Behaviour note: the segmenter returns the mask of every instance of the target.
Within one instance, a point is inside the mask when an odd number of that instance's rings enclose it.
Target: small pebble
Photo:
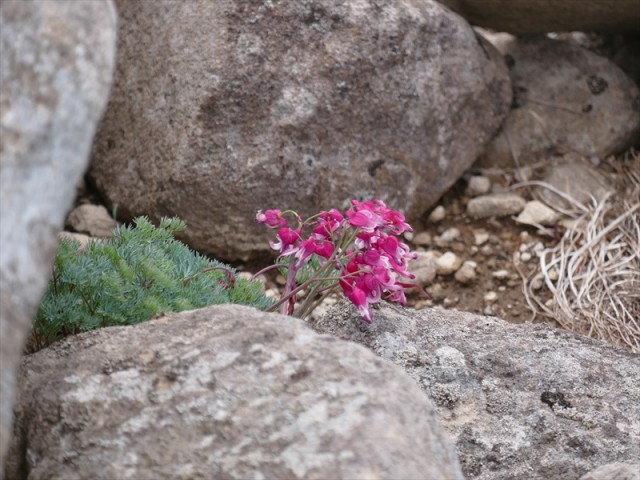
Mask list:
[[[509,273],[507,270],[503,269],[502,269],[492,273],[492,276],[497,279],[501,280],[506,279],[509,277]]]
[[[458,298],[450,298],[448,297],[443,300],[443,304],[446,308],[447,307],[457,304],[459,300]]]
[[[550,269],[548,273],[548,277],[551,281],[555,282],[558,278],[559,277],[558,272],[554,269]]]
[[[470,200],[467,205],[467,214],[474,218],[483,218],[507,216],[520,213],[525,206],[526,202],[523,198],[516,194],[510,193],[501,193],[499,194],[489,194],[476,197]]]
[[[460,232],[458,228],[453,227],[446,230],[440,235],[435,238],[435,242],[438,247],[444,247],[448,245],[453,241],[460,237]]]
[[[439,205],[432,211],[428,218],[428,222],[431,223],[437,223],[441,221],[445,218],[446,214],[446,212],[443,206]]]
[[[490,291],[486,293],[483,298],[486,304],[487,303],[492,303],[496,301],[497,301],[498,297],[497,293],[493,291]]]
[[[492,305],[488,305],[484,308],[483,313],[484,315],[488,315],[489,316],[494,315],[494,310]]]
[[[473,282],[476,278],[476,273],[477,263],[473,261],[465,261],[462,265],[458,271],[456,271],[454,277],[457,282],[462,284],[467,285]]]
[[[480,246],[487,242],[489,238],[489,233],[485,231],[481,230],[477,231],[474,231],[474,244],[478,246]]]
[[[466,191],[467,195],[474,197],[488,193],[491,189],[491,182],[489,178],[484,176],[472,176],[469,180],[468,185]]]
[[[491,246],[487,245],[484,245],[480,250],[481,254],[485,256],[490,256],[493,254],[493,250]]]
[[[280,297],[280,292],[276,289],[268,289],[265,291],[265,295],[267,298],[274,299],[279,299]]]
[[[443,300],[446,296],[445,290],[443,285],[440,283],[434,283],[434,284],[430,286],[428,292],[434,301],[439,301]]]
[[[415,277],[414,282],[421,286],[425,286],[432,283],[436,275],[436,259],[441,253],[436,251],[423,252],[418,250],[416,259],[409,261],[409,270]]]
[[[438,275],[449,275],[457,271],[461,266],[462,262],[460,258],[454,253],[449,251],[445,253],[436,260],[436,271]]]
[[[412,242],[416,245],[421,246],[427,246],[432,244],[432,237],[430,233],[425,231],[424,231],[417,233],[413,238]]]
[[[101,205],[84,204],[77,207],[71,211],[67,217],[66,222],[75,232],[87,234],[92,237],[96,237],[107,238],[112,236],[113,230],[117,227],[117,223],[113,218],[105,207]]]
[[[521,233],[520,231],[520,239],[525,243],[530,241],[531,239],[530,233],[526,231],[522,231]]]
[[[525,263],[531,260],[532,256],[530,253],[525,251],[525,252],[520,253],[520,260]]]
[[[498,291],[502,292],[506,291],[506,288],[508,287],[504,286],[499,286],[498,289]]]
[[[536,200],[534,200],[527,203],[522,211],[515,220],[519,223],[529,225],[542,225],[547,226],[552,225],[558,220],[558,213],[541,202]]]

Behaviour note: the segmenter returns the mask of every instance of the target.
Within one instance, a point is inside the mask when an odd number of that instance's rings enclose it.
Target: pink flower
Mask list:
[[[366,322],[372,322],[371,305],[383,299],[406,305],[404,288],[416,286],[402,282],[403,278],[415,278],[408,270],[408,261],[416,257],[407,245],[399,240],[397,236],[412,230],[401,212],[388,208],[382,200],[370,200],[362,201],[352,200],[352,207],[343,214],[337,210],[322,211],[303,222],[295,212],[285,211],[296,215],[301,229],[290,229],[280,210],[259,211],[255,219],[271,228],[280,227],[275,242],[270,242],[272,247],[280,252],[280,257],[295,254],[296,262],[290,262],[283,299],[277,303],[282,312],[301,316],[315,303],[316,295],[320,297],[331,290],[326,283],[337,280],[344,294],[357,308]],[[298,273],[313,255],[319,257],[319,267],[315,264],[317,276],[298,285]],[[302,302],[302,313],[296,311],[295,296],[303,288],[310,288],[309,298]],[[302,237],[302,229],[310,230],[308,237]],[[309,287],[313,281],[318,287]]]
[[[286,227],[279,230],[277,236],[277,242],[270,242],[270,246],[275,250],[280,251],[280,256],[284,256],[289,255],[297,251],[296,244],[300,238],[300,229],[291,229]]]
[[[331,239],[334,233],[342,227],[343,227],[344,218],[338,210],[333,209],[328,212],[323,211],[318,216],[319,218],[312,223],[318,225],[313,231],[314,236],[321,236],[327,239]]]
[[[383,226],[385,222],[381,215],[376,212],[376,206],[372,201],[360,202],[356,200],[352,200],[353,208],[346,212],[349,224],[357,228],[361,229],[362,232],[369,233],[373,232],[376,229]]]
[[[266,210],[263,214],[262,210],[258,210],[256,217],[257,222],[265,224],[267,227],[271,228],[286,227],[288,224],[287,220],[283,217],[281,211],[277,209],[272,210]]]
[[[301,243],[296,254],[296,258],[298,258],[297,267],[301,267],[311,255],[315,254],[321,257],[330,258],[333,253],[334,249],[333,243],[324,239],[311,237]]]
[[[346,297],[357,307],[361,314],[363,319],[368,323],[372,323],[372,313],[367,299],[367,295],[364,289],[360,288],[359,283],[352,279],[341,279],[339,282]]]
[[[409,224],[405,222],[405,217],[402,213],[395,210],[388,210],[383,216],[384,220],[390,228],[390,232],[395,235],[399,235],[407,231],[412,232],[413,230]]]

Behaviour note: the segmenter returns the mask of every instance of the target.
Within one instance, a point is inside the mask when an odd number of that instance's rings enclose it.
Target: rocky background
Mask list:
[[[638,222],[640,117],[637,2],[497,2],[407,0],[390,3],[313,0],[279,2],[131,0],[5,1],[0,5],[1,212],[0,221],[0,471],[8,478],[527,478],[640,479],[640,358],[633,339],[575,328],[609,343],[533,323],[511,325],[531,318],[531,306],[567,328],[554,309],[552,270],[542,270],[546,256],[593,206],[612,205],[609,217]],[[116,222],[139,216],[180,216],[189,227],[181,239],[197,250],[254,272],[268,254],[267,233],[253,222],[257,208],[294,208],[304,215],[373,196],[406,213],[417,229],[409,239],[420,252],[414,270],[434,299],[413,298],[413,308],[444,306],[501,318],[430,308],[416,311],[382,307],[373,326],[363,325],[346,306],[325,307],[309,323],[229,305],[171,315],[133,327],[112,328],[71,337],[43,351],[20,358],[27,335],[49,275],[58,232],[64,227],[95,237],[107,236]],[[634,316],[640,284],[637,249],[625,255],[631,293],[624,307]],[[86,189],[79,197],[76,187],[86,172]],[[277,294],[277,276],[264,281]]]

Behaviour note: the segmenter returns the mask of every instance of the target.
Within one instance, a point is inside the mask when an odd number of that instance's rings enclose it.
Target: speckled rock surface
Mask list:
[[[351,198],[379,198],[414,219],[426,211],[476,159],[506,116],[511,100],[511,86],[502,57],[488,44],[483,45],[463,19],[430,0],[336,2],[331,0],[260,2],[225,0],[160,0],[141,2],[117,1],[120,22],[117,71],[113,93],[96,141],[90,175],[111,208],[116,204],[123,219],[143,214],[155,218],[178,215],[189,226],[182,238],[194,248],[229,261],[269,252],[267,229],[255,223],[256,209],[295,209],[304,217],[323,209],[348,207]]]
[[[580,478],[580,480],[640,480],[640,463],[613,463],[599,467]]]
[[[458,12],[471,23],[498,31],[526,35],[549,32],[586,31],[597,31],[617,33],[625,32],[637,33],[640,22],[640,10],[637,0],[564,0],[560,2],[553,0],[537,0],[533,2],[529,0],[439,0],[444,4]]]
[[[17,1],[3,0],[0,4],[0,391],[0,472],[10,433],[16,371],[24,344],[49,277],[57,241],[57,232],[63,228],[65,214],[72,205],[77,185],[88,164],[92,138],[107,101],[115,60],[116,34],[116,13],[111,0],[96,2]]]
[[[497,318],[444,310],[409,311],[386,305],[374,313],[374,324],[365,326],[353,308],[340,303],[314,324],[315,329],[367,346],[380,356],[403,366],[434,402],[444,426],[454,438],[465,477],[487,480],[577,479],[600,466],[613,462],[637,463],[640,458],[640,356],[610,346],[592,339],[538,324],[510,324]]]
[[[602,158],[624,151],[636,142],[640,133],[640,89],[614,62],[576,45],[543,37],[515,38],[499,34],[487,36],[504,56],[509,68],[514,94],[513,104],[500,132],[489,144],[476,165],[487,167],[510,167],[534,162],[554,154],[576,153],[587,157]]]
[[[131,327],[108,328],[69,338],[22,360],[19,399],[17,406],[15,435],[7,462],[9,479],[59,479],[152,480],[171,479],[277,479],[432,478],[463,479],[453,448],[436,418],[434,407],[402,369],[373,355],[364,347],[311,331],[302,321],[237,306],[228,305],[170,315]]]

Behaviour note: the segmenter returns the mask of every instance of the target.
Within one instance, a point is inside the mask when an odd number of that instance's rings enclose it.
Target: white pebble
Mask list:
[[[265,295],[267,298],[274,299],[279,299],[280,297],[280,292],[276,289],[268,289],[265,291]]]
[[[500,280],[506,279],[509,277],[509,273],[507,270],[503,269],[493,272],[492,275],[493,277]]]
[[[457,255],[452,252],[446,252],[436,260],[436,270],[438,275],[449,275],[457,271],[461,267],[462,261]]]
[[[431,244],[432,243],[432,239],[431,234],[425,231],[423,231],[418,233],[414,236],[412,240],[415,245],[422,246],[427,246]]]
[[[448,297],[443,300],[443,305],[446,307],[456,304],[459,300],[458,298],[450,298]]]
[[[474,197],[480,195],[488,193],[491,189],[491,183],[490,179],[484,176],[472,176],[469,180],[466,192],[470,196]]]
[[[523,210],[516,219],[517,222],[528,225],[542,225],[547,226],[552,225],[558,220],[558,213],[541,202],[535,200],[527,202]]]
[[[435,238],[435,244],[439,247],[444,247],[448,245],[453,241],[460,237],[460,232],[457,228],[453,227],[443,232],[442,234]]]
[[[436,275],[436,259],[440,252],[432,251],[429,252],[417,251],[417,259],[409,261],[409,270],[415,277],[414,281],[419,285],[425,286],[433,282]]]
[[[431,223],[437,223],[441,221],[445,218],[446,214],[446,212],[443,206],[439,205],[432,211],[428,218],[428,222]]]
[[[474,231],[474,244],[478,246],[480,246],[487,242],[489,238],[489,233],[485,231],[481,230],[477,231]]]
[[[528,231],[523,231],[521,232],[520,233],[520,237],[522,241],[526,243],[526,242],[530,241],[531,237]]]
[[[476,278],[476,271],[477,263],[473,261],[465,261],[459,270],[455,272],[454,278],[458,283],[465,284],[469,284],[473,282]]]
[[[532,256],[530,253],[525,251],[520,254],[520,257],[521,261],[526,263],[527,262],[531,260]]]
[[[458,228],[453,227],[448,229],[440,235],[440,238],[447,241],[452,241],[459,238],[460,236],[460,232]]]
[[[496,301],[497,301],[498,297],[497,293],[493,291],[490,291],[485,294],[483,298],[486,303],[492,303]]]

